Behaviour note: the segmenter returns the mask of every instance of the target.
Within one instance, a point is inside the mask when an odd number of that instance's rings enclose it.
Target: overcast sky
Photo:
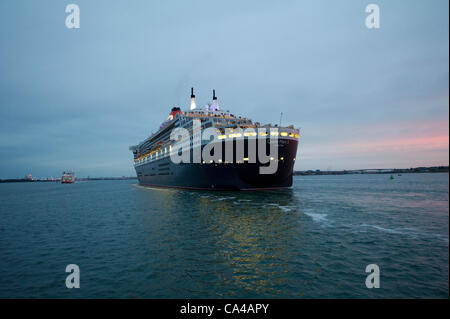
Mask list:
[[[31,173],[36,177],[59,176],[63,170],[72,169],[79,176],[135,176],[129,146],[140,142],[166,120],[172,106],[189,107],[190,86],[195,86],[198,106],[210,102],[214,87],[223,108],[263,123],[278,123],[282,111],[282,124],[302,128],[295,170],[382,168],[448,165],[449,149],[449,25],[447,0],[419,1],[316,1],[137,1],[95,1],[75,0],[33,1],[1,0],[0,5],[0,178],[16,178]],[[65,7],[68,3],[78,3],[81,13],[81,29],[67,29]],[[367,29],[365,6],[376,2],[380,8],[380,29]]]

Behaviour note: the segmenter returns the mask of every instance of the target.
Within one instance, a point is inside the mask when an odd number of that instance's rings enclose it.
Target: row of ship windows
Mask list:
[[[135,160],[136,164],[145,162],[149,160],[157,160],[158,156],[164,157],[164,155],[168,155],[167,153],[172,151],[172,145],[169,145],[169,148],[165,147],[164,150],[162,148],[161,150],[142,158]],[[276,136],[280,135],[284,137],[291,137],[300,138],[298,133],[278,132],[270,132],[271,136]],[[228,135],[228,139],[229,138],[237,138],[242,137],[242,133],[233,133]],[[257,135],[256,132],[245,132],[243,135],[246,137],[253,137]],[[220,140],[226,139],[227,135],[219,135],[217,138]],[[266,132],[260,132],[260,136],[268,136],[269,134]],[[202,141],[202,144],[208,143],[210,141]],[[191,147],[193,143],[189,143]],[[192,141],[193,137],[189,140]]]
[[[270,132],[271,137],[272,136],[279,136],[279,135],[283,137],[292,137],[299,138],[299,134],[297,133],[289,132],[291,133],[285,132],[281,132],[281,133],[274,131]],[[243,134],[246,137],[258,136],[256,132],[245,132],[244,134],[240,133],[233,133],[228,135],[228,138],[231,138],[242,137]],[[259,135],[262,136],[268,136],[270,134],[269,133],[267,132],[260,132]],[[227,138],[227,135],[220,135],[219,134],[218,139],[223,139]]]
[[[275,157],[270,157],[270,161],[283,162],[285,161],[284,157],[280,157],[279,159],[273,158]],[[249,162],[249,158],[245,157],[241,159],[243,160],[237,160],[236,163],[239,164]],[[220,159],[214,164],[232,164],[232,162],[224,161],[221,159]],[[209,161],[209,163],[203,160],[203,161],[199,163],[201,164],[211,164],[215,162],[212,160]],[[161,169],[158,171],[167,171],[171,170],[168,168],[164,168],[166,169]],[[160,173],[157,175],[166,175],[169,173]],[[144,175],[147,176],[154,176],[157,174],[152,174],[150,175]],[[293,161],[296,161],[296,158],[293,158]],[[182,162],[181,165],[187,164]]]
[[[156,173],[150,174],[146,174],[138,173],[138,177],[145,176],[149,177],[150,175],[150,177],[158,175],[160,176],[165,175],[173,175],[173,173],[168,173],[169,172],[165,173],[161,173],[155,174]]]
[[[153,144],[156,142],[164,140],[168,138],[170,134],[169,132],[161,136],[158,140],[154,141],[149,141],[145,144],[143,146],[144,148],[150,144],[150,143]],[[203,129],[207,128],[212,127],[213,124],[210,122],[209,122],[202,126],[202,130]],[[184,123],[183,128],[185,128],[190,127],[191,122],[189,122],[185,124]],[[191,138],[192,140],[192,137]]]

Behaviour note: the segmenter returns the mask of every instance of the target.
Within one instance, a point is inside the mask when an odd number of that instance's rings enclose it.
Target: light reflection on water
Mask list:
[[[235,193],[237,192],[211,192],[147,189],[142,192],[158,192],[158,199],[149,199],[148,194],[144,194],[142,199],[153,206],[163,204],[167,211],[162,214],[167,214],[168,228],[176,218],[178,225],[189,227],[183,232],[177,232],[173,242],[177,245],[191,244],[186,249],[189,253],[183,252],[183,258],[193,264],[194,268],[202,264],[209,264],[212,270],[205,273],[190,272],[185,274],[190,278],[204,283],[204,294],[210,293],[211,287],[215,287],[217,294],[226,296],[230,293],[240,295],[250,294],[255,295],[281,295],[283,287],[290,281],[286,277],[293,265],[291,257],[301,250],[302,244],[301,224],[296,210],[298,198],[293,190]]]

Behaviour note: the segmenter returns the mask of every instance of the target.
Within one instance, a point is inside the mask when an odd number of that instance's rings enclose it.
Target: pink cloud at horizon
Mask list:
[[[404,123],[392,123],[374,126],[370,125],[366,131],[362,128],[355,130],[353,135],[342,134],[343,141],[334,143],[320,143],[312,145],[308,142],[302,148],[302,141],[300,141],[299,158],[305,161],[328,163],[335,166],[346,167],[351,162],[353,166],[364,167],[368,164],[380,167],[391,166],[394,161],[398,167],[411,167],[411,165],[424,166],[449,165],[449,120],[440,120],[439,121]]]
[[[347,154],[351,153],[372,152],[400,151],[405,150],[443,150],[441,151],[449,150],[449,136],[438,136],[434,137],[412,138],[401,138],[394,140],[379,140],[355,143],[345,143],[323,146],[322,149],[327,149],[333,153],[340,153],[344,152]]]

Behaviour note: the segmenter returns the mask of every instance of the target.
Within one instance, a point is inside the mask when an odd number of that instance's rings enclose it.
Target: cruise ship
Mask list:
[[[201,108],[197,108],[193,87],[191,93],[190,109],[185,111],[178,107],[173,107],[168,117],[161,125],[158,130],[139,144],[130,147],[134,157],[134,165],[139,183],[144,186],[206,190],[256,190],[288,188],[292,186],[294,165],[296,157],[299,135],[299,130],[290,125],[284,126],[267,124],[263,125],[242,116],[237,116],[220,108],[214,89],[212,102]],[[216,133],[208,139],[201,135],[208,130]],[[215,155],[214,159],[204,158],[205,153]],[[174,160],[174,157],[184,155],[183,160]],[[179,131],[178,135],[173,133]]]

